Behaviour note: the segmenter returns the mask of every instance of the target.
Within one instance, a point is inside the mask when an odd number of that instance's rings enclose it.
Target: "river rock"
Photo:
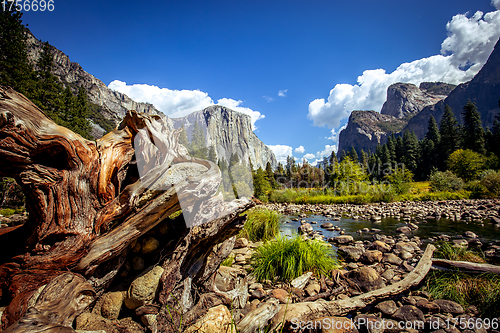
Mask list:
[[[372,314],[361,314],[357,316],[356,316],[354,320],[354,321],[358,323],[358,329],[362,332],[379,333],[383,333],[385,330],[384,323],[385,325],[385,319],[383,322],[381,318],[380,318]]]
[[[404,305],[396,310],[396,312],[391,316],[394,318],[399,321],[412,322],[418,321],[423,322],[425,319],[424,315],[422,311],[416,307],[412,305]]]
[[[465,236],[463,237],[472,238],[476,238],[478,237],[474,232],[470,231],[465,231],[463,235]]]
[[[155,295],[157,291],[160,278],[164,270],[161,266],[156,266],[143,275],[134,280],[131,284],[127,292],[125,300],[125,305],[130,309],[134,309],[140,306],[151,303],[154,299]]]
[[[293,288],[296,288],[301,289],[305,287],[313,273],[312,272],[308,272],[304,274],[291,281],[291,284]]]
[[[109,292],[103,295],[103,299],[101,307],[101,314],[104,318],[111,319],[118,319],[120,312],[125,296],[126,292],[117,291],[119,292]]]
[[[333,241],[339,244],[343,244],[352,243],[354,240],[352,236],[348,235],[342,235],[334,237]]]
[[[396,231],[400,233],[411,233],[412,230],[408,227],[407,226],[403,226],[396,229]]]
[[[428,313],[433,314],[437,313],[440,311],[440,307],[435,303],[427,300],[426,299],[422,299],[418,301],[417,300],[416,306],[420,309],[426,314]]]
[[[384,253],[382,261],[385,263],[387,263],[398,266],[403,262],[403,260],[393,253]]]
[[[249,243],[248,239],[243,237],[244,238],[240,238],[236,239],[234,247],[234,249],[239,249],[246,248],[249,244]]]
[[[321,228],[326,228],[324,229],[332,228],[334,227],[332,223],[330,222],[325,222],[327,223],[323,223],[321,226]]]
[[[386,315],[390,316],[395,313],[398,308],[396,304],[393,300],[389,300],[377,304],[375,307],[376,309],[380,311]]]
[[[456,247],[466,248],[468,247],[468,243],[467,240],[463,239],[454,239],[453,241],[452,239],[453,246]]]
[[[305,223],[300,226],[299,226],[298,230],[300,234],[308,234],[313,232],[313,228],[310,223]]]
[[[392,269],[388,269],[384,271],[381,275],[381,277],[385,278],[386,280],[390,280],[394,278],[395,274],[394,270]]]
[[[317,283],[313,282],[315,283],[309,283],[306,287],[305,289],[304,289],[308,296],[313,296],[319,293],[321,286]]]
[[[291,302],[289,294],[286,290],[279,288],[275,289],[273,289],[270,294],[270,296],[275,298],[279,300],[282,304],[290,303]]]
[[[358,261],[363,253],[365,249],[353,246],[342,246],[338,248],[338,252],[342,257],[345,261],[350,262]]]
[[[383,256],[382,252],[377,250],[371,250],[369,251],[365,251],[361,257],[361,261],[364,263],[369,265],[374,263],[379,262],[382,260],[382,256]]]
[[[215,333],[226,332],[230,331],[230,326],[232,321],[232,317],[230,312],[226,306],[222,305],[218,305],[209,309],[206,314],[201,317],[197,322],[189,327],[182,332],[189,333],[199,332],[210,333]]]
[[[383,252],[383,253],[388,252],[391,250],[391,247],[387,244],[384,242],[380,240],[377,240],[373,242],[371,246],[371,249],[377,250]]]
[[[366,292],[380,288],[385,286],[385,284],[375,269],[366,266],[353,270],[348,273],[349,278],[355,281],[359,285],[362,290]]]
[[[463,307],[459,304],[455,302],[449,300],[445,300],[439,299],[438,300],[434,300],[433,302],[438,305],[441,311],[441,312],[448,313],[455,315],[459,315],[464,313],[464,311]]]
[[[232,290],[235,288],[236,282],[238,275],[242,274],[242,270],[234,268],[225,266],[220,266],[215,278],[215,284],[219,290],[224,292]]]
[[[159,242],[156,238],[150,237],[148,237],[148,238],[144,240],[142,248],[142,253],[145,254],[151,253],[155,251],[159,248],[160,243]]]
[[[414,253],[415,249],[413,245],[406,242],[397,242],[394,247],[394,251],[395,253],[399,253],[402,251],[406,251],[410,253]]]

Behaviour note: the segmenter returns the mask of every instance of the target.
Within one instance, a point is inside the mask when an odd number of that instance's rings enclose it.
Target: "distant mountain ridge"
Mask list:
[[[204,126],[208,146],[213,145],[217,147],[217,158],[225,158],[227,162],[233,153],[237,154],[241,161],[246,163],[250,159],[255,168],[261,167],[265,168],[268,161],[274,168],[278,165],[273,151],[261,141],[252,130],[251,118],[247,115],[218,105],[212,105],[200,111],[194,112],[182,118],[167,118],[167,122],[174,128],[179,128],[183,122],[189,135],[195,121]],[[65,85],[75,90],[80,87],[84,88],[91,102],[98,106],[100,115],[113,127],[120,123],[128,110],[133,110],[150,114],[157,114],[163,117],[167,117],[150,103],[136,102],[124,94],[110,89],[100,80],[85,71],[78,63],[70,61],[69,57],[61,51],[52,46],[52,52],[54,56],[54,65],[53,74]],[[35,64],[42,52],[43,44],[27,29],[27,49],[30,60]],[[94,121],[92,135],[97,138],[102,136],[106,131]]]
[[[425,136],[431,114],[439,122],[443,115],[445,105],[450,105],[458,121],[462,123],[461,115],[464,106],[469,99],[475,103],[481,116],[483,127],[492,127],[495,115],[500,112],[499,104],[500,96],[500,39],[483,67],[471,81],[456,86],[440,82],[422,82],[419,87],[408,83],[395,83],[388,88],[387,95],[387,100],[384,104],[380,113],[373,111],[353,111],[349,118],[347,127],[339,133],[339,141],[338,156],[344,151],[348,152],[353,146],[359,153],[361,150],[375,152],[377,145],[386,143],[388,136],[392,133],[403,133],[407,130],[413,131],[420,140]]]

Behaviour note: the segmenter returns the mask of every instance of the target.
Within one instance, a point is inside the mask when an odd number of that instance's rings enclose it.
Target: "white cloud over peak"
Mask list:
[[[302,145],[300,146],[296,148],[295,148],[294,152],[297,153],[301,154],[305,152],[305,149]]]
[[[357,84],[338,84],[331,90],[327,99],[316,99],[309,104],[308,117],[317,126],[326,126],[330,128],[338,128],[342,120],[347,119],[352,110],[373,110],[380,111],[382,106],[385,101],[387,88],[392,84],[398,82],[412,83],[418,85],[422,82],[430,82],[439,81],[456,84],[468,81],[481,69],[500,37],[500,10],[484,14],[479,11],[470,17],[465,14],[456,14],[446,26],[448,37],[443,41],[440,54],[402,64],[392,73],[388,73],[383,69],[366,70],[357,79]],[[492,4],[500,8],[500,0],[493,0]]]
[[[144,84],[133,84],[128,86],[126,82],[115,80],[107,86],[111,89],[125,94],[137,102],[144,102],[153,104],[157,109],[172,118],[183,117],[195,111],[198,111],[215,104],[210,96],[205,92],[198,90],[171,90],[167,88],[161,88],[157,86]],[[252,125],[252,129],[256,130],[255,122],[266,117],[259,112],[246,107],[241,106],[242,101],[228,98],[222,98],[217,101],[217,104],[248,115],[251,117]]]
[[[306,154],[302,157],[306,159],[311,159],[315,158],[315,155],[310,153]]]
[[[285,164],[287,156],[291,156],[292,154],[292,147],[285,145],[268,145],[268,147],[272,150],[276,157],[277,161],[282,163]]]
[[[323,151],[319,152],[319,151],[317,152],[315,157],[319,159],[321,159],[324,157],[328,157],[330,156],[332,151],[337,150],[337,145],[325,145],[325,149]]]
[[[288,89],[283,89],[285,90],[281,90],[278,92],[278,96],[282,97],[286,97],[286,92],[287,94]]]
[[[498,10],[500,10],[500,0],[492,0],[491,4]]]

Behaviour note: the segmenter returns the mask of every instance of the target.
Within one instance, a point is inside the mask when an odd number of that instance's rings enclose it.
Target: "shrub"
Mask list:
[[[485,263],[484,254],[480,253],[476,253],[472,251],[462,247],[457,247],[447,242],[436,242],[437,251],[435,253],[436,258],[441,258],[449,260],[460,261],[466,261],[478,263]]]
[[[449,170],[465,181],[470,181],[476,179],[480,172],[484,168],[486,161],[486,157],[483,155],[468,149],[464,150],[460,149],[452,153],[449,157],[447,162]]]
[[[245,223],[244,228],[241,230],[240,235],[241,237],[245,237],[251,241],[255,242],[260,241],[264,241],[272,239],[279,233],[279,224],[280,214],[272,210],[259,208],[261,209],[254,209],[247,212],[248,219]]]
[[[406,171],[404,167],[402,168],[398,168],[394,169],[392,173],[386,176],[385,175],[386,180],[390,182],[392,190],[397,194],[404,194],[409,192],[412,186],[413,178],[413,173],[407,169]]]
[[[483,198],[487,197],[487,189],[479,180],[475,180],[473,181],[467,182],[464,187],[464,189],[471,192],[471,197],[474,198]]]
[[[7,208],[0,210],[0,214],[4,216],[10,216],[16,213],[17,212],[13,209]]]
[[[483,185],[486,190],[487,194],[491,197],[499,197],[500,193],[500,171],[498,172],[494,170],[486,170],[481,173],[480,177],[480,181],[481,185]]]
[[[335,256],[335,252],[331,245],[317,240],[304,240],[299,235],[295,235],[292,239],[285,236],[279,236],[275,239],[265,243],[261,246],[257,248],[252,260],[253,273],[258,281],[279,279],[283,281],[288,282],[308,271],[312,271],[318,275],[323,274],[328,275],[331,270],[339,267],[339,264]]]
[[[430,184],[432,192],[451,191],[459,191],[463,189],[464,185],[463,180],[458,177],[449,170],[444,172],[438,171],[433,171],[429,177]]]

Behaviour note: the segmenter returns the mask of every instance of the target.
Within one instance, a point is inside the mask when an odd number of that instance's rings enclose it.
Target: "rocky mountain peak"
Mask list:
[[[390,85],[387,91],[387,99],[382,108],[381,114],[391,115],[397,118],[404,118],[415,114],[421,111],[426,106],[435,104],[446,97],[448,95],[440,95],[429,93],[429,91],[444,92],[444,90],[433,89],[438,85],[430,83],[423,86],[424,90],[410,83],[402,83],[400,82]]]

